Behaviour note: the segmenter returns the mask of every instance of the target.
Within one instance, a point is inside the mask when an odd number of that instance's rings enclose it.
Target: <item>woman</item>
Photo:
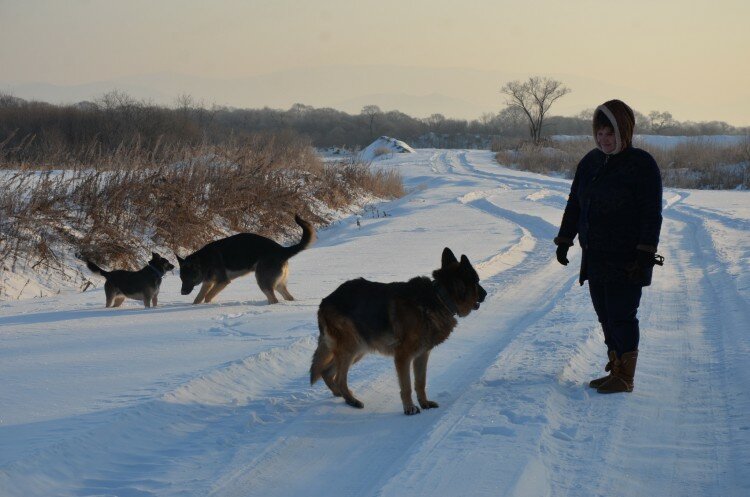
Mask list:
[[[611,100],[596,108],[593,119],[593,131],[597,147],[587,154],[578,164],[558,235],[553,241],[557,246],[557,260],[564,265],[568,265],[567,252],[577,234],[582,248],[580,284],[587,280],[593,305],[602,327],[609,361],[604,369],[610,374],[592,381],[588,384],[600,393],[631,392],[634,387],[634,376],[638,354],[639,332],[637,313],[643,286],[650,285],[654,263],[662,264],[656,253],[662,220],[662,186],[658,166],[650,154],[632,146],[635,119],[632,109],[620,100]]]

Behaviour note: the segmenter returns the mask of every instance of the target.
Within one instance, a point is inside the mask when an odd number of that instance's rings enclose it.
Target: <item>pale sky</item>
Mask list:
[[[217,79],[246,78],[290,69],[372,65],[462,69],[512,74],[520,79],[532,75],[550,75],[565,82],[583,79],[623,91],[618,98],[630,97],[632,106],[642,111],[669,110],[679,120],[723,120],[736,125],[750,125],[750,0],[555,1],[477,0],[391,0],[369,1],[345,0],[181,0],[0,0],[0,85],[31,83],[76,85],[142,75],[171,73]],[[587,85],[570,85],[574,93],[564,98],[582,108],[597,106],[601,97]],[[494,94],[481,101],[497,100],[493,112],[504,106],[498,90],[505,81],[491,81]],[[479,102],[475,88],[467,88],[449,96]],[[425,80],[422,95],[438,92]]]

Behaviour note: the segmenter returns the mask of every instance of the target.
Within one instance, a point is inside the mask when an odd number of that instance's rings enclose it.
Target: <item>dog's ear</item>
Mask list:
[[[446,267],[450,264],[458,262],[455,256],[451,250],[447,247],[445,247],[442,253],[442,258],[441,263],[442,267]]]
[[[184,263],[185,259],[178,257],[180,256],[176,254],[176,251],[174,254],[180,266],[181,265]]]
[[[161,259],[161,257],[158,253],[154,252],[152,252],[152,258],[157,260]]]
[[[466,255],[462,255],[460,261],[462,265],[471,267],[471,264],[467,256]]]

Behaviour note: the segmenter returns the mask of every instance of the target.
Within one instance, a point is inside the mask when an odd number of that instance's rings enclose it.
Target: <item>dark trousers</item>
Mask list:
[[[639,342],[639,322],[636,316],[642,293],[642,287],[636,284],[624,283],[593,283],[589,280],[589,289],[593,305],[604,332],[605,343],[609,351],[615,351],[618,358],[625,353],[637,350]]]

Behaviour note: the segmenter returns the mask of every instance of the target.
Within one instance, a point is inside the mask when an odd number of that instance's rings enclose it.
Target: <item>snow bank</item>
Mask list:
[[[390,156],[395,153],[415,153],[414,149],[404,142],[387,136],[381,136],[373,142],[360,153],[360,159],[366,162],[370,162],[381,156]]]

